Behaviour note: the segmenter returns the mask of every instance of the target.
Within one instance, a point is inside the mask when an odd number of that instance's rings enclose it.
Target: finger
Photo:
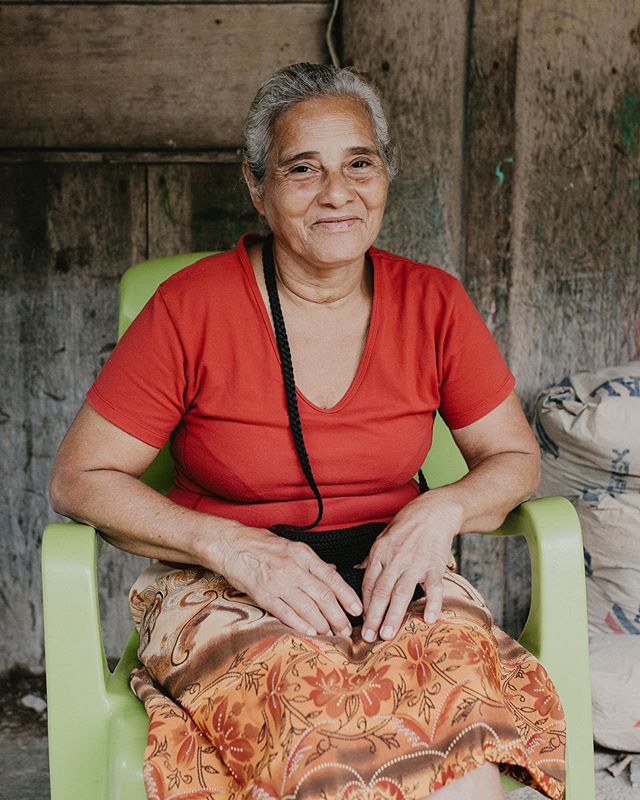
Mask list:
[[[362,589],[363,604],[366,612],[370,604],[372,592],[378,578],[382,572],[383,568],[383,563],[378,559],[374,558],[370,560],[363,576]]]
[[[362,636],[365,641],[372,642],[377,638],[382,620],[386,613],[396,582],[396,576],[391,573],[388,568],[381,572],[371,592],[370,598],[370,602],[367,608],[362,630]]]
[[[442,609],[443,593],[443,576],[439,571],[428,573],[423,585],[426,593],[426,600],[424,612],[424,620],[428,623],[432,623],[436,621],[440,615]]]
[[[346,628],[350,628],[349,623],[333,592],[327,584],[314,576],[307,569],[300,569],[288,575],[286,581],[273,586],[273,595],[278,596],[312,627],[320,634],[330,634],[335,624],[335,631],[342,633]],[[337,574],[327,566],[327,573],[333,576]]]
[[[337,606],[340,610],[342,617],[348,622],[342,613],[342,609],[355,616],[359,616],[363,610],[362,604],[356,592],[346,582],[333,566],[329,565],[320,559],[316,561],[312,561],[310,565],[310,570],[313,575],[330,588],[337,602]]]
[[[322,568],[314,565],[315,569],[323,575],[324,581],[316,577],[306,570],[299,580],[292,580],[284,593],[280,593],[281,597],[301,616],[315,628],[319,634],[328,634],[349,635],[351,631],[351,626],[347,617],[336,596],[336,588],[344,582],[340,575],[321,561]],[[347,585],[348,590],[352,592]]]
[[[285,601],[280,598],[272,598],[271,601],[262,606],[275,617],[301,635],[308,635],[313,636],[317,635],[317,631],[288,605]]]
[[[415,577],[405,575],[397,581],[392,593],[391,600],[382,624],[380,631],[380,638],[387,640],[393,638],[396,634],[404,618],[415,589],[416,583]]]
[[[337,633],[346,635],[351,632],[351,626],[336,596],[336,591],[346,590],[355,596],[350,601],[357,600],[357,596],[345,583],[334,567],[324,562],[307,544],[296,542],[288,543],[288,553],[291,560],[290,570],[285,587],[274,593],[281,597],[302,617],[321,634]]]

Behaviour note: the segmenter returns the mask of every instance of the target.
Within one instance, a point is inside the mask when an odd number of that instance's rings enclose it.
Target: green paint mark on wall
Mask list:
[[[497,165],[495,170],[495,174],[498,179],[498,189],[502,188],[505,180],[505,177],[503,169],[503,165],[508,164],[513,166],[514,160],[512,156],[502,159]]]
[[[618,113],[617,123],[621,134],[625,151],[628,155],[635,156],[640,153],[640,94],[630,91],[625,93],[621,107]]]

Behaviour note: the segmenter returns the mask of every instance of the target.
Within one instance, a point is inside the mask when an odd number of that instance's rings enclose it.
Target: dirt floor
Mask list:
[[[38,707],[46,698],[44,676],[38,676],[19,670],[14,670],[0,678],[0,777],[0,800],[45,800],[50,797],[47,751],[47,733],[46,710],[39,711],[24,705],[24,701]]]
[[[47,751],[46,710],[39,711],[40,702],[46,699],[44,676],[35,675],[19,670],[14,670],[0,679],[0,800],[47,800],[50,796]],[[640,800],[640,788],[632,789],[628,768],[617,777],[613,777],[607,770],[620,756],[616,753],[600,750],[596,754],[596,800]],[[509,794],[509,800],[540,800],[541,795],[529,789],[523,789]]]

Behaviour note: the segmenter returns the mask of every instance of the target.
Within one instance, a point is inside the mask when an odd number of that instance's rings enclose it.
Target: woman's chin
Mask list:
[[[350,262],[364,256],[371,242],[376,239],[364,235],[363,230],[345,229],[335,229],[317,228],[312,231],[308,243],[315,256],[314,260],[327,263],[344,262]]]

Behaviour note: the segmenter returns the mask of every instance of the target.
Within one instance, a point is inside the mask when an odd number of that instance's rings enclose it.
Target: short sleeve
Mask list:
[[[484,321],[472,303],[460,282],[456,280],[450,298],[450,307],[441,332],[440,345],[440,413],[450,429],[465,427],[480,419],[494,409],[511,394],[515,386],[515,378],[509,370],[499,349]]]
[[[87,394],[86,400],[98,413],[121,429],[153,447],[161,448],[185,412],[186,372],[184,349],[176,327],[159,288],[121,338]]]

